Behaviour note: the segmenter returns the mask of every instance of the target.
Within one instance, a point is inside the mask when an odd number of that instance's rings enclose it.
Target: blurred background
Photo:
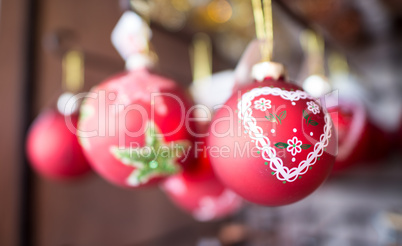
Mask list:
[[[286,65],[291,80],[305,79],[306,55],[299,38],[306,28],[312,28],[325,39],[325,57],[334,52],[342,54],[348,61],[350,73],[354,76],[357,89],[346,88],[348,96],[362,95],[371,131],[370,136],[363,141],[371,144],[353,168],[333,176],[314,194],[298,203],[280,208],[269,208],[248,204],[238,213],[228,218],[212,222],[198,222],[174,206],[158,187],[136,190],[127,190],[113,186],[94,174],[74,182],[56,182],[45,179],[32,172],[25,157],[25,135],[30,124],[43,108],[52,107],[62,91],[62,58],[66,51],[77,48],[85,57],[85,92],[109,76],[124,70],[124,63],[110,41],[110,33],[125,10],[133,10],[149,19],[153,33],[152,45],[159,58],[159,70],[177,81],[187,89],[193,81],[189,51],[195,33],[206,32],[211,38],[213,50],[213,72],[234,69],[247,45],[255,36],[251,2],[246,0],[88,0],[0,0],[0,105],[1,111],[0,140],[0,245],[38,245],[42,246],[69,245],[133,245],[200,245],[204,246],[235,245],[402,245],[402,123],[402,2],[397,0],[273,0],[275,43],[274,60]],[[331,69],[325,61],[325,74]],[[361,135],[369,134],[367,128]],[[373,158],[372,152],[380,153]]]

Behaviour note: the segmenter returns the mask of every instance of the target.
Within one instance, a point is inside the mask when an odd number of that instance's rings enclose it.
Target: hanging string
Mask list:
[[[145,24],[150,30],[151,23],[152,11],[155,6],[155,5],[152,1],[140,0],[130,0],[130,4],[133,10],[141,17]],[[144,54],[146,54],[155,63],[157,62],[158,58],[157,54],[154,51],[149,39],[146,44],[146,46],[144,50]]]
[[[265,34],[264,25],[264,18],[263,13],[261,0],[252,0],[253,9],[256,32],[256,35],[258,39],[263,39]]]
[[[309,74],[316,74],[323,75],[325,74],[324,63],[324,54],[325,46],[323,38],[312,30],[305,30],[300,36],[300,43],[304,51],[308,58],[309,68]]]
[[[341,73],[348,74],[350,73],[349,68],[349,66],[347,60],[345,56],[337,52],[332,52],[334,53],[331,53],[328,59],[329,70],[331,74]]]
[[[264,18],[266,38],[266,47],[267,51],[266,52],[267,56],[266,59],[270,60],[272,59],[273,47],[273,25],[272,8],[272,4],[271,0],[264,0],[263,2],[264,14]]]
[[[139,14],[148,25],[150,25],[151,19],[151,14],[153,6],[154,5],[150,2],[152,1],[136,0],[130,0],[131,7]]]
[[[71,50],[67,51],[63,58],[62,63],[62,86],[64,90],[73,93],[79,92],[83,88],[84,82],[84,57],[83,53],[77,50]]]
[[[264,61],[269,61],[272,59],[273,47],[273,27],[272,8],[272,4],[271,0],[252,0],[253,9],[255,24],[256,31],[256,35],[258,39],[263,41],[261,48],[262,57]]]
[[[208,35],[204,33],[197,33],[193,39],[193,44],[190,50],[190,56],[192,64],[193,80],[195,83],[199,83],[203,79],[210,77],[212,74],[212,52],[211,41]]]

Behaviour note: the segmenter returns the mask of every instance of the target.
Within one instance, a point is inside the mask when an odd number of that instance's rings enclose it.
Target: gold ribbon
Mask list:
[[[309,74],[314,74],[325,75],[324,62],[325,43],[323,38],[318,34],[311,30],[307,29],[301,33],[300,38],[300,43],[303,50],[307,57],[308,66]]]
[[[68,50],[64,56],[62,62],[62,72],[63,90],[73,93],[79,92],[83,88],[84,82],[84,56],[82,52],[77,50]]]
[[[272,57],[273,49],[273,27],[272,8],[272,4],[271,0],[252,0],[253,9],[255,24],[256,31],[256,35],[259,40],[265,40],[261,46],[261,50],[263,61],[271,61]]]
[[[212,74],[212,52],[211,41],[208,35],[204,33],[197,33],[193,39],[193,44],[190,50],[190,59],[192,63],[193,81],[197,83],[202,79],[209,78]]]

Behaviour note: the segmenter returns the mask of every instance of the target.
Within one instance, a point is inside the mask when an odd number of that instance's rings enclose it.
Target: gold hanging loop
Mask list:
[[[130,0],[131,7],[139,14],[148,25],[150,25],[153,6],[155,4],[151,1],[143,0]]]
[[[83,88],[84,82],[84,56],[82,52],[77,50],[68,50],[64,56],[62,62],[62,83],[63,90],[73,93],[79,92]]]
[[[252,0],[253,9],[255,24],[256,31],[256,35],[259,40],[264,40],[261,46],[261,50],[263,61],[271,61],[273,52],[273,27],[272,8],[272,4],[271,0]]]
[[[212,74],[212,49],[210,37],[204,33],[197,33],[193,39],[193,44],[190,50],[190,56],[192,65],[193,79],[194,82],[197,83],[203,79],[210,77]]]
[[[132,9],[136,11],[140,16],[144,22],[144,26],[145,25],[150,29],[152,15],[153,13],[152,12],[155,7],[155,3],[154,1],[144,0],[130,0],[130,2]],[[147,44],[143,53],[144,54],[149,57],[154,64],[158,62],[158,57],[154,50],[152,45],[149,39],[148,38]]]
[[[325,75],[324,62],[324,58],[325,46],[323,38],[312,30],[305,30],[300,36],[300,43],[304,52],[307,56],[309,68],[308,69],[309,74]]]
[[[329,55],[328,62],[330,74],[334,74],[339,73],[349,74],[350,73],[349,66],[347,60],[345,56],[337,52],[334,52]]]
[[[266,59],[270,60],[272,59],[273,47],[273,25],[272,8],[272,4],[271,0],[264,0],[264,6],[263,4],[264,10],[264,23],[266,36],[265,38],[266,48]]]

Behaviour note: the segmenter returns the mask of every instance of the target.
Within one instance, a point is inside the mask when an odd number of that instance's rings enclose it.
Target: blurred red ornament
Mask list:
[[[366,151],[366,156],[365,160],[369,162],[376,162],[386,158],[391,152],[394,148],[391,146],[395,146],[395,143],[393,134],[386,132],[371,122],[369,122],[369,129],[370,137],[368,147]]]
[[[216,177],[213,171],[206,152],[205,147],[199,155],[197,164],[177,175],[168,178],[163,184],[163,188],[171,200],[179,207],[193,215],[193,217],[200,221],[208,221],[222,218],[238,211],[242,203],[242,199],[237,195],[225,187]]]
[[[82,106],[79,124],[79,129],[82,133],[79,138],[84,151],[94,170],[105,179],[117,185],[125,187],[138,187],[155,183],[168,176],[178,173],[184,164],[191,161],[191,157],[185,155],[193,140],[191,135],[187,130],[186,119],[189,115],[187,111],[191,105],[180,88],[173,81],[150,72],[146,69],[137,69],[109,78],[104,82],[92,89]]]
[[[329,109],[330,114],[333,120],[336,131],[338,135],[338,153],[334,167],[334,171],[337,171],[345,169],[359,162],[363,161],[366,157],[370,139],[370,129],[366,110],[363,104],[355,100],[347,100],[343,98],[339,98],[338,105]]]
[[[65,116],[54,110],[49,110],[42,113],[33,123],[28,133],[26,146],[28,158],[32,167],[40,174],[51,179],[64,179],[76,177],[89,172],[90,167],[83,154],[76,135],[76,130],[78,118],[77,114],[73,114],[69,116]],[[66,123],[72,123],[68,126]]]
[[[330,174],[335,159],[336,139],[333,129],[330,116],[324,113],[320,103],[297,86],[283,81],[283,74],[276,74],[273,79],[267,77],[271,73],[269,64],[266,69],[260,70],[264,76],[255,76],[253,68],[253,75],[259,81],[242,88],[239,93],[235,93],[216,114],[211,125],[208,141],[210,159],[216,174],[224,184],[245,199],[258,204],[270,206],[277,206],[289,204],[300,200],[310,194],[320,186]]]
[[[399,142],[399,146],[398,146],[401,151],[402,147],[402,118],[399,123],[400,124],[396,134],[394,134],[392,139],[393,141],[391,142],[396,144],[394,145],[398,145]]]

